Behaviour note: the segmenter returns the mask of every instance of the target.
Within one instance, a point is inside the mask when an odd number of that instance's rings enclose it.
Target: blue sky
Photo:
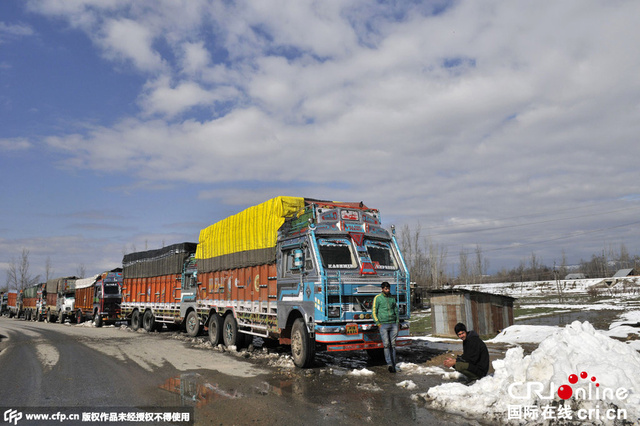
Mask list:
[[[422,237],[446,252],[447,271],[455,273],[459,252],[482,247],[492,270],[513,267],[534,255],[544,264],[560,263],[563,250],[571,264],[624,244],[632,254],[640,253],[640,204],[639,175],[640,55],[635,17],[640,16],[639,3],[616,1],[515,2],[433,1],[393,2],[293,1],[101,1],[7,0],[0,3],[0,264],[2,270],[26,248],[30,251],[32,274],[42,274],[48,257],[55,276],[75,274],[81,264],[89,275],[117,266],[125,253],[185,241],[197,241],[199,230],[231,214],[280,194],[366,203],[381,210],[384,224],[420,228]]]

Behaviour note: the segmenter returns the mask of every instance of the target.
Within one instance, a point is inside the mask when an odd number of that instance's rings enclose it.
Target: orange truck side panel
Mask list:
[[[15,307],[17,303],[17,293],[14,293],[10,292],[9,294],[8,292],[8,297],[7,302],[8,306],[13,307]]]
[[[197,276],[201,284],[198,299],[203,300],[227,300],[250,301],[259,301],[266,302],[270,300],[274,302],[277,295],[276,268],[276,264],[270,264],[213,272],[201,273]]]
[[[93,309],[94,286],[84,288],[76,289],[75,302],[75,307],[81,309],[85,313],[92,313]]]
[[[36,308],[37,300],[39,298],[24,298],[23,301],[23,307],[26,308]]]
[[[123,282],[123,302],[130,303],[139,302],[150,303],[175,303],[180,301],[181,293],[181,274],[162,275],[164,276],[140,278],[125,278]]]

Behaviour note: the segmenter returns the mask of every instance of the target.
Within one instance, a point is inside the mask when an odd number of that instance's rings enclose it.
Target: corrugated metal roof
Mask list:
[[[620,269],[614,276],[613,274],[613,278],[622,277],[626,277],[630,275],[632,275],[633,269],[631,268],[629,269]]]
[[[493,296],[502,297],[509,299],[515,300],[516,298],[510,296],[499,294],[490,293],[471,290],[465,289],[434,289],[427,292],[429,294],[437,294],[435,295],[444,294],[460,294],[483,295],[489,295]]]

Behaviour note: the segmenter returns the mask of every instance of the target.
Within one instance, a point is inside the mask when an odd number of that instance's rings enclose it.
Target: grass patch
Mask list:
[[[413,336],[421,336],[433,333],[432,332],[432,328],[431,313],[416,312],[411,314],[411,319],[409,320],[410,328],[410,334]]]

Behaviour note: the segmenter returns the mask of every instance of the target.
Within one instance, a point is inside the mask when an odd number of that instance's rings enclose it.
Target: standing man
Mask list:
[[[477,380],[487,375],[489,367],[489,354],[485,343],[480,338],[478,334],[473,330],[468,332],[464,323],[457,323],[454,328],[456,334],[463,342],[463,354],[456,359],[452,358],[445,359],[444,363],[445,367],[453,367],[459,372],[465,375],[470,382]]]
[[[373,316],[376,324],[379,328],[384,348],[384,353],[389,372],[394,373],[399,370],[396,366],[396,340],[399,328],[399,314],[395,296],[391,296],[390,286],[389,282],[384,281],[381,285],[382,292],[374,298],[373,305]]]

